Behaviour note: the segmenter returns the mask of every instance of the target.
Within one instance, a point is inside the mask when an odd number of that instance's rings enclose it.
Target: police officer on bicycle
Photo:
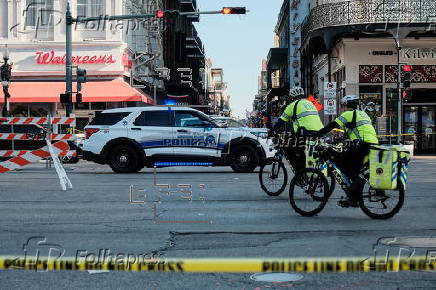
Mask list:
[[[362,192],[365,181],[359,177],[359,173],[363,166],[364,159],[369,153],[370,146],[373,144],[378,144],[378,140],[375,129],[372,124],[370,117],[365,112],[358,109],[359,105],[359,97],[353,95],[349,96],[345,96],[341,101],[342,105],[346,106],[347,110],[338,117],[332,122],[318,132],[316,135],[321,136],[336,128],[343,127],[352,143],[339,161],[340,168],[346,176],[350,178],[352,184],[351,186],[349,198],[340,202],[340,205],[344,207],[354,206],[356,208],[359,196]]]
[[[276,124],[274,126],[268,133],[269,137],[274,136],[279,129],[287,122],[292,122],[291,127],[291,136],[295,138],[291,143],[296,145],[291,147],[288,146],[286,151],[289,158],[295,161],[296,170],[305,166],[304,159],[304,149],[304,144],[293,142],[298,139],[298,138],[308,136],[316,133],[323,128],[323,125],[316,108],[313,103],[306,99],[304,95],[304,89],[298,86],[292,88],[290,91],[290,97],[292,101],[286,108]],[[299,144],[303,146],[295,146]],[[301,147],[303,148],[296,148]]]

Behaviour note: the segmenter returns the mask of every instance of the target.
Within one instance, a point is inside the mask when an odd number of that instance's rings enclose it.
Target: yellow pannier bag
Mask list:
[[[306,141],[305,152],[305,156],[306,168],[316,168],[318,162],[318,158],[315,158],[314,156],[316,144],[316,143],[317,142],[308,140]],[[327,176],[328,172],[326,163],[325,163],[321,165],[320,171],[326,176]]]
[[[370,182],[370,186],[375,189],[386,190],[394,190],[398,189],[398,180],[400,180],[404,188],[406,188],[408,164],[410,160],[410,152],[404,147],[400,145],[375,145],[371,147],[369,155]]]

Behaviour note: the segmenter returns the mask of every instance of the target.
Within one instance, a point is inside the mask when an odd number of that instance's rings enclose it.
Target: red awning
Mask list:
[[[106,81],[88,82],[82,85],[83,102],[142,102],[150,104],[153,104],[153,99],[146,94],[132,87],[121,79],[117,79],[110,81]],[[59,102],[60,98],[60,94],[65,92],[65,82],[11,82],[9,90],[11,96],[10,101],[12,103],[48,103]],[[0,103],[4,102],[3,90],[0,87]],[[75,91],[75,83],[73,89]]]

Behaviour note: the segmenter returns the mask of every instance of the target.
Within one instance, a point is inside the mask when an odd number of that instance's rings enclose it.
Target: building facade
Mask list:
[[[341,111],[338,100],[346,95],[359,95],[362,108],[366,110],[372,118],[380,135],[403,133],[408,135],[401,138],[403,142],[414,144],[417,152],[436,152],[436,81],[435,77],[436,65],[436,36],[431,16],[436,8],[435,1],[413,0],[393,1],[312,1],[310,13],[302,27],[303,86],[311,93],[324,97],[324,82],[337,82],[336,109],[338,115]],[[403,68],[404,64],[412,66],[410,91],[399,91],[398,74],[398,67]],[[331,120],[335,115],[325,116],[325,121]],[[390,142],[391,138],[382,138],[383,141]],[[399,100],[402,107],[398,112]],[[396,130],[399,124],[402,131]],[[402,71],[401,78],[405,77]]]
[[[141,106],[155,104],[166,104],[170,99],[176,106],[179,101],[187,105],[203,104],[205,100],[203,76],[204,58],[203,47],[192,23],[199,18],[176,17],[159,19],[155,18],[119,21],[108,21],[104,18],[109,15],[136,14],[155,14],[156,10],[173,9],[184,11],[196,11],[196,2],[184,0],[69,0],[73,17],[100,17],[100,20],[73,25],[73,65],[87,70],[88,82],[83,85],[83,103],[74,105],[74,112],[80,126],[87,123],[94,111],[126,106]],[[0,51],[8,49],[13,64],[11,86],[10,111],[13,116],[65,115],[65,105],[59,102],[60,96],[65,90],[65,22],[66,0],[0,0]],[[181,92],[189,95],[186,99],[168,98]],[[0,101],[4,102],[4,95],[0,91]]]
[[[278,20],[275,29],[275,47],[270,49],[267,58],[267,90],[268,90],[266,103],[267,107],[268,126],[271,126],[274,121],[280,115],[283,108],[288,102],[289,88],[300,85],[302,77],[301,73],[302,67],[302,62],[300,49],[301,45],[301,25],[303,21],[308,13],[310,4],[308,0],[284,0],[280,11],[278,15]]]
[[[228,92],[227,84],[224,80],[224,72],[222,68],[210,68],[210,73],[208,85],[210,108],[209,114],[216,115],[226,116],[230,117],[231,112],[230,103],[230,96]]]
[[[205,77],[205,68],[206,62],[204,46],[199,36],[194,24],[200,21],[199,15],[181,16],[170,16],[165,18],[165,28],[163,32],[163,60],[165,65],[170,71],[169,78],[165,79],[165,90],[160,104],[197,106],[197,108],[204,110],[208,107],[207,98],[207,83]],[[183,12],[194,12],[198,10],[196,0],[162,0],[164,9],[167,10],[177,10]]]
[[[65,106],[59,102],[60,94],[65,91],[65,14],[67,2],[63,0],[25,1],[1,1],[0,3],[0,10],[3,15],[0,19],[0,49],[9,50],[10,60],[13,64],[11,86],[10,111],[13,116],[44,116],[49,113],[61,116],[65,114]],[[101,16],[102,20],[74,25],[73,30],[73,65],[87,70],[88,82],[83,87],[83,103],[75,105],[75,112],[79,125],[88,121],[89,115],[92,111],[124,106],[132,106],[152,104],[153,100],[147,93],[139,89],[132,88],[127,81],[129,77],[128,46],[126,36],[133,24],[125,25],[121,22],[102,21],[105,15],[122,14],[126,12],[121,1],[98,1],[74,0],[70,2],[73,17],[80,17]],[[4,96],[0,96],[2,103]]]

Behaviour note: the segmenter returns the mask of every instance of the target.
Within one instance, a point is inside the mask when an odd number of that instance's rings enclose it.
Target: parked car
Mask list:
[[[83,146],[83,159],[102,164],[108,164],[115,173],[127,173],[138,172],[144,167],[152,167],[157,162],[209,162],[216,166],[220,165],[229,166],[236,172],[251,172],[267,158],[274,156],[273,149],[267,144],[266,139],[259,138],[242,128],[223,128],[205,114],[192,108],[180,107],[136,107],[107,110],[97,115],[89,125],[85,127],[86,139]]]
[[[251,128],[243,124],[241,121],[235,120],[229,117],[217,116],[210,116],[215,122],[221,126],[231,128],[240,128],[248,131],[252,134],[259,137],[263,138],[267,138],[268,133],[268,129],[266,128]]]

